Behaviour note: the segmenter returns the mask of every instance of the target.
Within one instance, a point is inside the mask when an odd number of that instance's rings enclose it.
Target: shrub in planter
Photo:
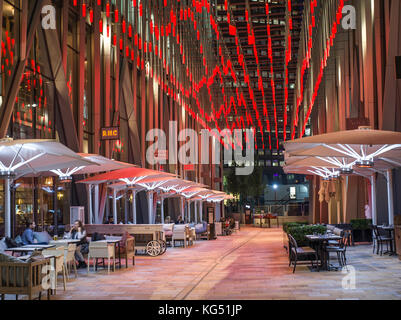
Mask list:
[[[352,221],[351,219],[352,233],[354,242],[372,242],[372,229],[371,231],[372,220],[370,219],[353,219]]]
[[[284,232],[288,233],[288,228],[293,227],[301,226],[310,224],[307,222],[284,222],[283,224],[283,228]]]
[[[296,241],[299,247],[305,246],[309,246],[309,242],[306,237],[307,235],[320,234],[325,234],[327,230],[327,226],[317,225],[299,225],[297,226],[292,226],[288,227],[288,234],[292,235]]]

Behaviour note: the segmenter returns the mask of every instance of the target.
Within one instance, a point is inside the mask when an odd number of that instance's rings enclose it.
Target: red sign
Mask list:
[[[195,171],[195,166],[192,164],[187,164],[189,165],[184,165],[183,167],[184,171]]]

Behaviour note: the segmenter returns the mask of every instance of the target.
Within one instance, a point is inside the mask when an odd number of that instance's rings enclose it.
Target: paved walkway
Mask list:
[[[68,282],[66,293],[60,285],[55,299],[90,299],[165,299],[174,300],[191,299],[308,299],[401,299],[401,262],[395,257],[373,255],[371,246],[361,246],[350,248],[347,256],[350,265],[355,272],[355,289],[345,290],[342,285],[347,275],[340,272],[311,272],[307,266],[298,266],[295,275],[288,266],[288,258],[283,245],[283,233],[281,229],[262,229],[246,228],[229,237],[220,237],[215,241],[201,241],[196,243],[194,247],[185,249],[181,248],[168,249],[166,254],[160,257],[153,258],[145,256],[137,256],[135,268],[119,270],[109,275],[103,270],[88,275],[82,269],[77,280],[73,278]]]

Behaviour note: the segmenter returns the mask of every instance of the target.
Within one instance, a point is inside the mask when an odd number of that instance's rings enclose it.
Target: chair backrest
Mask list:
[[[343,230],[338,228],[334,228],[334,230],[332,231],[335,235],[339,236],[343,236],[344,232]]]
[[[380,235],[377,225],[372,225],[372,229],[374,233],[375,238],[378,239],[380,238]]]
[[[327,230],[332,231],[335,229],[335,226],[331,225],[327,225]]]
[[[75,261],[75,253],[77,246],[76,244],[69,244],[65,249],[64,256],[65,254],[65,262]]]
[[[62,246],[60,247],[47,249],[42,251],[43,256],[52,256],[56,258],[49,259],[54,268],[56,273],[61,272],[64,262],[65,249],[64,246]],[[55,266],[54,264],[55,261]]]
[[[127,253],[135,251],[135,239],[133,238],[129,238],[127,239],[126,240],[126,247],[125,245],[126,251]]]
[[[290,242],[291,247],[297,249],[298,247],[297,243],[295,239],[292,235],[288,234],[288,238]]]

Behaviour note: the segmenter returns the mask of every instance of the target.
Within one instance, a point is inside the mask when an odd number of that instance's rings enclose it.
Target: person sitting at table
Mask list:
[[[80,241],[77,245],[77,247],[75,253],[75,259],[77,260],[78,264],[78,268],[86,268],[87,266],[83,254],[84,254],[88,253],[88,249],[89,247],[86,238],[86,231],[81,220],[76,220],[70,231],[67,235],[66,239],[80,240]]]
[[[183,220],[181,215],[179,216],[178,217],[178,218],[175,224],[185,224],[184,220]]]
[[[34,221],[32,221],[28,220],[26,223],[26,228],[22,235],[21,239],[24,246],[25,245],[37,244],[39,245],[48,244],[46,243],[34,243],[34,230],[36,226]]]

